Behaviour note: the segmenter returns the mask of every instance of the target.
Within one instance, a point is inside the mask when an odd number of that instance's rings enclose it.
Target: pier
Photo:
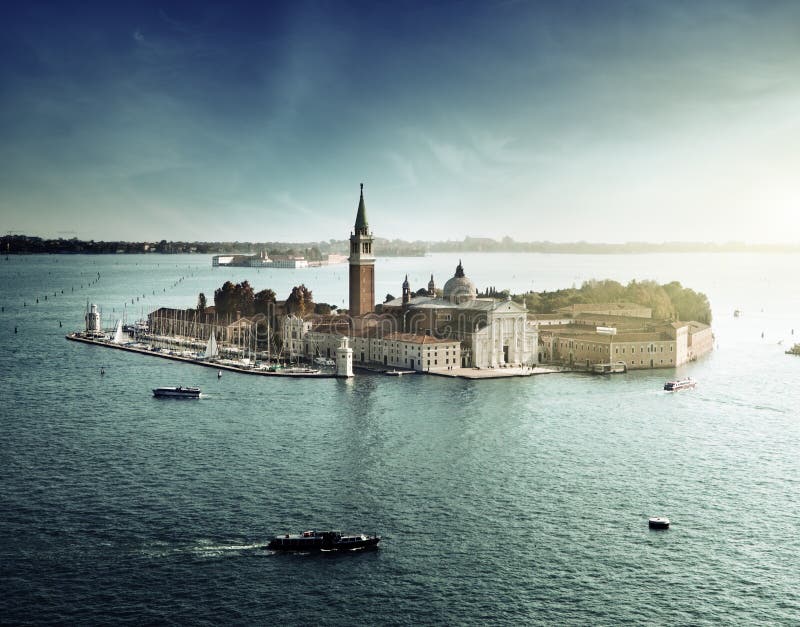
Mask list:
[[[270,370],[263,366],[252,366],[236,365],[232,363],[226,363],[226,360],[207,360],[158,351],[143,345],[118,344],[102,338],[92,337],[79,333],[71,333],[66,336],[67,340],[135,353],[217,369],[251,375],[281,377],[286,378],[336,378],[336,373],[318,372],[303,372],[289,368],[278,370]]]

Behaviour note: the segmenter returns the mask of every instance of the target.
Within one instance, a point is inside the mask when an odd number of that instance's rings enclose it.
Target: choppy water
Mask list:
[[[472,382],[429,377],[359,376],[350,381],[277,380],[227,374],[218,381],[214,370],[67,342],[62,335],[81,324],[86,299],[115,310],[193,304],[200,290],[208,295],[228,277],[287,294],[292,285],[305,281],[318,299],[340,304],[346,288],[346,266],[306,271],[211,270],[209,257],[122,257],[38,256],[0,259],[0,387],[0,623],[135,623],[446,624],[797,623],[800,619],[800,510],[797,504],[800,470],[800,359],[782,354],[795,328],[800,336],[800,294],[793,273],[796,256],[700,255],[606,256],[533,255],[464,255],[465,270],[480,287],[553,289],[594,277],[676,279],[711,296],[718,351],[678,372],[699,380],[696,390],[668,395],[659,388],[675,371],[638,372],[611,378],[568,375]],[[386,538],[379,551],[341,556],[275,555],[259,547],[272,534],[312,527],[377,532]],[[458,258],[441,255],[426,258],[378,260],[378,293],[394,291],[407,272],[415,288],[435,273],[439,284],[451,275]],[[199,401],[161,401],[151,398],[152,386],[199,385],[209,396]],[[668,515],[674,524],[667,533],[647,530],[648,515]]]

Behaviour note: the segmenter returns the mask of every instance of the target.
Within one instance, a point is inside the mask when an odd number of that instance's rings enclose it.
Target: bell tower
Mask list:
[[[351,317],[358,317],[374,311],[375,304],[374,281],[374,266],[375,260],[372,249],[373,239],[367,223],[362,182],[361,187],[361,193],[353,232],[350,237],[349,276],[349,313]]]

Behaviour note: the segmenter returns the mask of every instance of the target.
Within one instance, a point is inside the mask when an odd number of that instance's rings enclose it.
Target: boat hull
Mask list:
[[[265,548],[282,552],[339,552],[361,550],[377,548],[381,538],[380,536],[359,535],[355,536],[339,536],[335,534],[321,533],[309,536],[303,535],[299,536],[291,535],[279,536],[273,539]]]
[[[672,392],[677,391],[694,388],[696,384],[695,380],[687,379],[688,380],[669,381],[664,384],[664,390]]]
[[[153,389],[153,396],[159,398],[200,398],[201,392],[199,388],[180,388],[159,388]]]

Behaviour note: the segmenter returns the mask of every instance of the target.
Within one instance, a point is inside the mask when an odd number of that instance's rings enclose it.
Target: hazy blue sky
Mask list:
[[[0,53],[0,229],[39,235],[103,239],[312,240],[347,237],[355,217],[359,182],[364,182],[369,222],[376,235],[409,239],[462,239],[465,235],[560,241],[697,240],[800,241],[800,2],[631,1],[623,2],[347,2],[157,3],[24,2],[4,4]]]

